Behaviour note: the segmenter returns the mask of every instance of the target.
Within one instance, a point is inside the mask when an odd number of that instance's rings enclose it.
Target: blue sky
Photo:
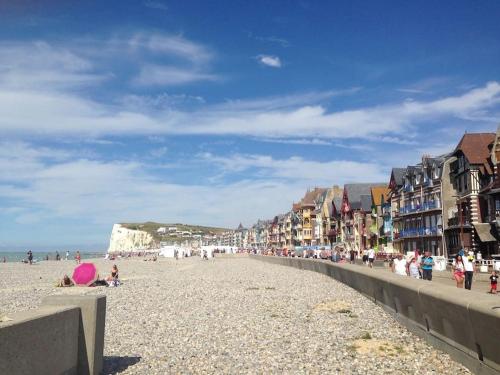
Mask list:
[[[13,4],[0,3],[0,237],[0,246],[105,246],[113,223],[150,220],[236,227],[241,220],[246,225],[288,210],[307,188],[352,182],[388,181],[390,168],[416,163],[423,153],[435,155],[450,151],[464,132],[493,131],[500,122],[500,2],[442,1],[438,2],[362,1],[312,2],[202,1],[53,1],[36,4],[31,1],[17,1]]]

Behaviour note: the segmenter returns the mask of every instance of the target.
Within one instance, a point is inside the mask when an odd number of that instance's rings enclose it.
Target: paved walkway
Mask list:
[[[490,284],[489,279],[490,274],[482,273],[475,273],[473,279],[472,290],[480,292],[482,291],[485,293],[489,292],[490,288]],[[433,280],[430,282],[436,282],[442,284],[453,286],[456,286],[456,281],[452,277],[451,271],[433,271]],[[379,270],[381,272],[389,273],[392,271],[387,267],[374,267],[375,270]],[[359,265],[359,267],[369,267],[364,265]],[[500,297],[500,294],[497,295]]]

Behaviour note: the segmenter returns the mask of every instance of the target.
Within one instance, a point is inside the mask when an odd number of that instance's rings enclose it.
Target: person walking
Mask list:
[[[492,271],[492,273],[490,277],[490,293],[495,294],[497,294],[497,288],[498,276],[496,272],[497,271]]]
[[[75,259],[77,264],[80,264],[81,262],[81,256],[79,250],[76,251]]]
[[[351,249],[349,253],[350,257],[350,262],[351,264],[355,264],[355,251]]]
[[[464,287],[465,265],[463,261],[462,255],[459,253],[460,254],[456,255],[454,263],[452,267],[453,276],[452,277],[456,282],[457,288],[462,288]]]
[[[474,260],[474,255],[467,255],[469,256],[463,258],[465,273],[465,289],[471,290],[472,284],[473,276],[476,270],[476,268]]]
[[[375,250],[372,248],[371,247],[368,251],[368,264],[370,268],[373,268],[373,264],[375,259]]]
[[[32,265],[33,259],[33,254],[31,250],[28,250],[27,254],[28,256],[28,261],[30,265]]]
[[[422,278],[425,280],[432,281],[432,269],[434,265],[434,261],[430,251],[426,250],[423,257],[421,259]]]
[[[66,253],[66,260],[69,260],[69,256],[70,256],[69,250],[67,250]]]

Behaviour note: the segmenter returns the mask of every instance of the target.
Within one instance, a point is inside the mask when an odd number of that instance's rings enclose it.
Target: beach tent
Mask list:
[[[175,252],[177,249],[179,258],[185,257],[187,254],[187,256],[191,256],[191,250],[192,249],[183,247],[173,245],[169,246],[161,246],[159,255],[165,257],[170,258],[174,258],[175,256]]]
[[[207,245],[205,246],[201,246],[200,253],[200,257],[203,257],[204,251],[206,251],[207,255],[208,258],[212,258],[214,255],[214,250],[217,248],[221,248],[221,246]]]

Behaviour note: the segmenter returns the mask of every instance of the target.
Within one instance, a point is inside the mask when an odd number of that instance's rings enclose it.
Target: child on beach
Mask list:
[[[492,273],[490,277],[490,293],[495,294],[497,294],[497,288],[498,276],[496,272],[497,271],[492,271]]]
[[[79,264],[81,263],[81,256],[79,251],[77,251],[75,257],[76,263]]]

